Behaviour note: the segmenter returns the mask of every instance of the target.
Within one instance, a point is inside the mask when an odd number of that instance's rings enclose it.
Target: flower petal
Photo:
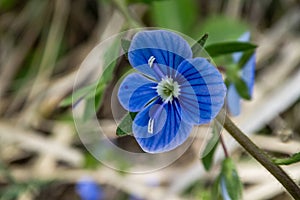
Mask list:
[[[133,38],[129,50],[128,54],[128,58],[132,66],[141,72],[149,76],[153,77],[157,79],[159,78],[157,74],[148,63],[151,61],[150,64],[154,62],[158,64],[159,67],[161,65],[170,67],[176,70],[179,65],[184,59],[192,58],[192,52],[190,47],[188,43],[180,36],[174,33],[169,31],[159,30],[153,30],[151,31],[146,31],[138,32]],[[150,58],[153,56],[152,61]],[[170,75],[169,73],[164,75]]]
[[[253,91],[255,80],[255,75],[256,59],[256,55],[255,52],[247,62],[243,68],[242,71],[242,78],[246,83],[247,84],[250,96],[252,97]]]
[[[136,117],[134,121],[133,128],[133,132],[136,139],[139,144],[144,151],[150,153],[158,153],[172,150],[173,149],[180,145],[186,140],[190,133],[193,125],[185,122],[181,118],[181,111],[180,106],[178,100],[175,100],[171,103],[163,104],[162,100],[158,99],[139,113]],[[154,133],[152,134],[148,132],[149,121],[153,112],[150,111],[155,105],[158,110],[159,106],[156,105],[159,105],[163,107],[163,114],[158,115],[154,119],[154,126]],[[158,125],[155,124],[158,123]]]
[[[232,84],[231,84],[228,89],[227,96],[227,108],[228,108],[231,115],[233,116],[237,116],[239,115],[241,111],[241,107],[240,102],[241,100],[239,95],[237,91],[236,90],[235,86]]]
[[[256,58],[256,54],[254,53],[243,67],[241,71],[241,77],[245,82],[247,84],[248,90],[250,97],[252,97],[255,80],[255,76]],[[237,116],[239,115],[241,111],[241,107],[240,103],[241,99],[234,85],[230,85],[228,89],[227,100],[227,106],[231,115],[233,116]],[[250,40],[250,32],[245,32],[239,39],[239,41],[244,41],[246,42]],[[241,59],[242,53],[240,52],[238,53],[234,53],[233,56],[233,61],[237,63]]]
[[[82,200],[91,200],[102,199],[103,197],[103,192],[101,187],[92,179],[88,177],[86,177],[82,179],[76,184],[76,192],[78,193]]]
[[[243,67],[242,72],[242,77],[243,79],[246,83],[248,87],[250,96],[252,96],[254,84],[255,78],[255,77],[256,57],[255,52]],[[250,41],[250,32],[246,32],[237,40],[241,41],[246,42]],[[233,59],[235,63],[239,62],[242,56],[242,52],[238,52],[233,54]]]
[[[148,102],[157,96],[157,93],[155,88],[158,84],[154,82],[145,77],[140,74],[136,73],[132,73],[125,78],[121,84],[118,93],[118,97],[121,104],[125,109],[131,112],[137,112],[141,110]]]
[[[182,110],[183,119],[192,123],[197,124],[209,123],[219,112],[223,105],[226,92],[226,87],[223,80],[222,76],[217,69],[204,58],[196,58],[194,59],[189,59],[182,62],[178,69],[178,73],[176,79],[180,86],[180,94],[178,98],[181,106]]]

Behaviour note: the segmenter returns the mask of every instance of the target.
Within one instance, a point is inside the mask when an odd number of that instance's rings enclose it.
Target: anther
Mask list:
[[[154,56],[151,56],[148,60],[148,64],[150,67],[151,69],[153,65],[153,64],[156,59]]]
[[[151,134],[153,134],[154,123],[154,119],[153,118],[150,118],[149,122],[148,120],[148,132]]]

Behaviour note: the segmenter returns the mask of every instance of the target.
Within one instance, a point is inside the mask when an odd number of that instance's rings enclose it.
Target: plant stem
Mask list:
[[[217,117],[218,122],[219,121],[223,121],[225,117],[224,125],[224,127],[239,144],[252,156],[270,172],[285,188],[296,200],[300,200],[300,189],[297,185],[285,172],[282,168],[274,164],[264,151],[263,151],[259,148],[240,130],[231,120],[225,113],[223,109]]]
[[[223,137],[222,132],[220,135],[220,140],[224,153],[226,158],[229,158],[229,154],[226,147]]]

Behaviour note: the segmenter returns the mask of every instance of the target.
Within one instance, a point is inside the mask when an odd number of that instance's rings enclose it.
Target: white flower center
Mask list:
[[[172,102],[173,99],[178,97],[180,94],[180,88],[179,84],[170,77],[165,77],[167,78],[163,78],[158,84],[156,88],[156,90],[158,94],[164,101],[164,102],[169,103],[167,102]]]

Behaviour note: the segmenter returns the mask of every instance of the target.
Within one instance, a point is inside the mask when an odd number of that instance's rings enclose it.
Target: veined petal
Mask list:
[[[159,78],[155,72],[152,67],[152,63],[157,63],[159,68],[161,65],[170,67],[176,70],[179,65],[184,59],[192,58],[192,52],[190,47],[188,43],[180,36],[176,34],[169,31],[159,30],[155,30],[151,31],[146,31],[138,32],[133,38],[129,50],[128,54],[128,58],[132,66],[141,72],[147,75],[158,79]],[[165,75],[170,75],[169,73]]]
[[[137,141],[141,147],[145,152],[152,153],[158,153],[172,150],[183,143],[187,138],[190,133],[192,128],[192,124],[187,123],[181,119],[181,111],[179,103],[176,99],[171,103],[162,104],[164,103],[160,99],[148,106],[137,115],[134,121],[133,128],[133,133]],[[154,119],[154,131],[152,134],[148,132],[149,121],[152,117],[153,113],[150,109],[158,105],[162,106],[164,114],[157,115]]]
[[[180,105],[182,108],[182,113],[183,119],[192,123],[197,124],[209,123],[219,112],[223,105],[226,92],[226,87],[223,80],[222,76],[217,69],[204,58],[187,59],[180,65],[178,69],[178,73],[176,78],[180,86],[180,94],[178,98]]]
[[[232,84],[231,84],[228,89],[227,96],[227,108],[228,108],[231,115],[234,116],[238,116],[240,114],[241,110],[241,100],[239,95],[237,91],[236,90],[235,86]]]
[[[157,93],[155,88],[157,85],[157,83],[152,81],[140,74],[136,73],[132,73],[125,78],[121,84],[118,93],[118,97],[121,104],[125,109],[131,112],[137,112],[141,110],[148,102],[157,96]]]

